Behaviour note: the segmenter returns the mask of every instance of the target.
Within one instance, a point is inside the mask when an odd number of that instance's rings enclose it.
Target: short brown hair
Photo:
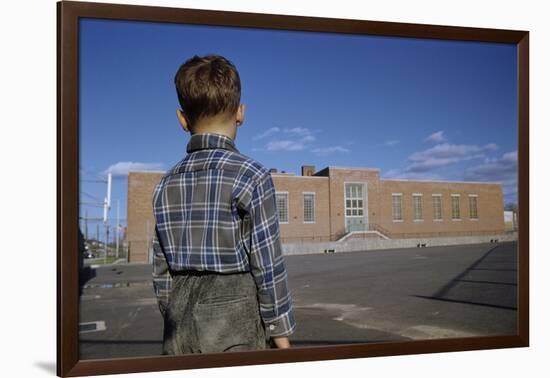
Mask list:
[[[205,118],[225,113],[229,115],[236,113],[240,102],[241,90],[240,77],[234,65],[227,59],[221,56],[212,54],[202,57],[194,56],[181,65],[176,74],[174,79],[179,102],[190,128],[199,120]]]

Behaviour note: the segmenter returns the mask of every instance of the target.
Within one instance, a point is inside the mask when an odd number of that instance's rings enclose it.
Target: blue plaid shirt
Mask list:
[[[261,315],[269,336],[284,336],[293,333],[296,327],[279,234],[279,226],[273,181],[268,170],[257,162],[239,153],[231,138],[218,134],[193,134],[187,146],[188,155],[165,174],[153,192],[153,208],[156,224],[153,245],[153,282],[160,309],[164,313],[172,285],[172,271],[186,270],[211,271],[222,273],[251,271],[256,283]]]

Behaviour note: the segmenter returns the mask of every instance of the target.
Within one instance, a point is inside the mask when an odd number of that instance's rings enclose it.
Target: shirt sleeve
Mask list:
[[[257,286],[261,314],[269,337],[276,336],[287,336],[294,332],[296,326],[293,311],[293,307],[290,292],[288,286],[287,273],[282,253],[282,248],[280,238],[279,222],[276,204],[275,190],[271,176],[268,172],[262,178],[252,193],[249,210],[250,222],[250,266]]]
[[[164,316],[168,303],[168,301],[172,287],[172,278],[167,261],[159,241],[157,228],[155,226],[155,232],[153,240],[153,285],[155,294],[161,314]]]

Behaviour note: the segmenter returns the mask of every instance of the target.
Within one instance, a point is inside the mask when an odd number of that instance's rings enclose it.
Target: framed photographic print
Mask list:
[[[58,131],[57,375],[70,376],[123,373],[517,347],[529,346],[529,32],[521,31],[268,14],[63,1],[58,3]],[[273,332],[264,349],[212,351],[202,344],[190,353],[166,353],[168,329],[158,283],[193,264],[223,271],[229,260],[243,272],[256,272],[253,292],[258,294],[262,332]],[[252,181],[251,166],[264,173],[265,191],[250,186],[250,198],[268,198],[256,218],[242,214],[239,207],[227,207],[227,216],[239,227],[230,247],[223,246],[222,230],[229,227],[219,206],[207,207],[228,189],[232,197]],[[197,94],[225,87],[219,102],[233,100],[234,135],[223,134],[221,117],[208,125],[195,122],[186,99],[192,76]],[[156,210],[158,187],[177,175],[180,205],[163,203],[165,214]],[[186,174],[208,163],[218,172],[250,172],[230,179],[213,173],[184,184]],[[184,312],[181,322],[217,316],[218,323],[228,322],[217,301],[203,314]],[[286,310],[272,322],[266,320],[269,299]],[[159,225],[169,212],[174,218],[166,222],[173,234],[163,234]],[[281,326],[291,346],[285,349],[277,340]],[[203,255],[197,252],[215,238],[215,249]],[[159,258],[166,259],[163,279],[159,277]],[[269,269],[262,265],[271,259],[281,262]],[[205,321],[204,334],[211,332],[214,323]],[[189,160],[211,150],[208,158]],[[184,71],[199,61],[201,69]],[[195,187],[194,198],[182,194]],[[177,247],[181,253],[175,257],[168,251]],[[260,252],[267,239],[275,243]],[[195,206],[188,220],[185,209]],[[229,301],[241,309],[239,298]],[[289,296],[281,299],[283,287]]]

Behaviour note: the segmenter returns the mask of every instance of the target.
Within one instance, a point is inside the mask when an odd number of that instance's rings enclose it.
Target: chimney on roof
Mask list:
[[[315,166],[311,165],[304,165],[301,167],[302,175],[303,176],[310,176],[314,175],[315,171]]]
[[[277,169],[275,168],[270,168],[269,171],[271,173],[277,173]]]

